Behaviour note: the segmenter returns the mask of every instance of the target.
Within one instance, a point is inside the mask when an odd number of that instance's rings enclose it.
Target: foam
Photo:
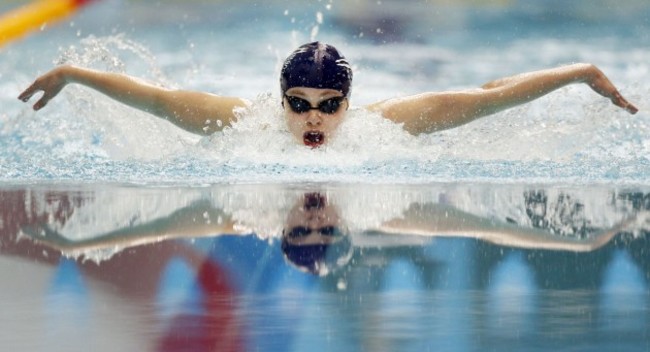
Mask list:
[[[173,183],[324,182],[414,183],[463,181],[514,182],[647,183],[650,172],[649,116],[644,98],[650,91],[647,80],[650,52],[639,48],[632,51],[630,62],[615,49],[601,47],[590,41],[576,42],[543,38],[511,43],[510,47],[483,47],[458,49],[411,43],[378,46],[363,44],[341,48],[355,66],[355,87],[349,117],[326,147],[313,150],[295,143],[285,127],[277,93],[257,91],[258,84],[248,85],[246,98],[253,97],[253,104],[232,127],[209,137],[202,138],[185,132],[165,121],[122,105],[84,87],[70,85],[43,111],[33,114],[26,105],[3,116],[1,125],[0,178],[3,182],[55,180]],[[396,125],[360,108],[365,103],[427,90],[468,88],[492,79],[528,69],[552,66],[565,60],[598,57],[598,64],[641,109],[639,114],[630,116],[584,86],[566,87],[529,104],[478,120],[462,127],[429,135],[411,136]],[[188,53],[162,52],[160,61],[143,45],[121,34],[107,37],[86,37],[73,46],[62,49],[58,61],[137,75],[162,86],[175,87],[196,67],[189,68],[173,63],[175,59],[186,62]],[[249,82],[266,79],[277,83],[277,73],[266,71],[262,64],[253,67],[231,60],[238,81],[236,91]],[[201,66],[201,75],[214,76],[221,66]],[[261,56],[272,55],[276,61],[284,59],[274,49]],[[408,51],[409,55],[395,57],[395,53]],[[401,59],[398,71],[391,64]],[[540,55],[531,55],[541,47]],[[224,90],[232,85],[227,80]]]

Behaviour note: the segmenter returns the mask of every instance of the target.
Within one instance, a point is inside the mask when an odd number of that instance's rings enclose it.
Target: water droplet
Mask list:
[[[319,31],[319,26],[317,25],[313,27],[311,31],[311,36],[310,34],[311,41],[315,41]]]

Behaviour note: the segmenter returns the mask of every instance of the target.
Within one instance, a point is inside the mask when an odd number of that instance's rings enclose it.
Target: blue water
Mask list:
[[[471,6],[412,1],[405,4],[395,2],[344,4],[325,2],[270,2],[263,4],[194,2],[188,5],[163,3],[103,1],[65,22],[2,49],[2,114],[0,120],[0,178],[3,182],[98,181],[146,183],[282,182],[286,181],[412,183],[467,181],[510,182],[647,184],[650,171],[649,119],[647,102],[650,32],[647,3],[632,1],[622,5],[607,1],[597,6],[525,1],[502,4],[497,2]],[[635,116],[628,115],[583,86],[570,86],[539,100],[443,133],[413,137],[362,112],[355,114],[331,146],[315,153],[290,142],[278,106],[278,72],[282,61],[294,47],[313,38],[336,44],[354,65],[355,75],[352,104],[360,106],[387,98],[427,91],[472,88],[499,77],[574,62],[591,62],[599,66],[641,111]],[[202,139],[185,133],[163,121],[122,106],[88,90],[72,85],[46,109],[36,114],[14,98],[38,75],[61,61],[130,74],[164,85],[237,96],[255,101],[255,108],[248,118],[222,134]]]
[[[231,185],[163,187],[105,184],[68,185],[43,183],[29,186],[7,185],[0,188],[0,277],[4,283],[0,293],[0,346],[7,350],[181,350],[288,351],[319,350],[353,351],[378,349],[414,351],[445,349],[458,351],[571,349],[576,351],[645,350],[649,345],[650,289],[648,257],[650,222],[648,189],[621,187],[557,187],[465,184],[411,185]],[[316,191],[347,227],[352,245],[349,258],[324,276],[308,275],[284,257],[281,234],[293,205]],[[220,230],[198,230],[231,221],[239,225],[236,236]],[[600,238],[608,238],[600,246],[582,247]]]
[[[0,350],[141,350],[275,351],[446,350],[459,351],[512,350],[637,351],[650,349],[650,267],[648,263],[650,220],[650,105],[650,5],[645,1],[492,1],[470,2],[426,1],[210,1],[170,2],[103,0],[61,23],[45,25],[41,31],[0,49],[0,263]],[[430,91],[472,88],[503,76],[575,62],[593,62],[641,109],[634,117],[616,108],[584,86],[569,86],[534,102],[437,134],[416,137],[357,109],[328,147],[313,151],[293,143],[282,122],[277,75],[284,57],[298,45],[316,39],[333,43],[346,55],[356,72],[351,105],[360,106],[391,97]],[[125,72],[165,86],[238,96],[255,101],[251,113],[230,129],[210,137],[198,138],[152,116],[127,108],[83,87],[70,86],[38,114],[15,98],[37,75],[60,63],[71,63],[116,72]],[[293,208],[315,193],[329,202],[328,219],[337,219],[349,232],[349,256],[323,276],[308,274],[287,260],[280,245]],[[0,3],[0,12],[18,5]],[[216,225],[237,224],[226,230]]]

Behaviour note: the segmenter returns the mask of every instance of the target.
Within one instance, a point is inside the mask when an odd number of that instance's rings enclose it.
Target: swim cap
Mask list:
[[[345,229],[341,229],[344,233],[339,240],[331,243],[300,245],[290,243],[285,236],[282,237],[281,246],[285,259],[301,271],[320,276],[325,276],[346,266],[353,254],[353,246],[349,234]]]
[[[352,76],[352,71],[350,66],[346,59],[340,54],[336,48],[330,45],[318,42],[312,42],[301,46],[296,50],[286,59],[282,68],[280,79],[281,89],[283,95],[289,89],[295,87],[302,87],[328,89],[333,89],[341,92],[344,96],[349,97],[351,88]]]

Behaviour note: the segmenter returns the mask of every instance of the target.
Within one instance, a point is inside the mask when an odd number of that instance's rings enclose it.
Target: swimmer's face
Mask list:
[[[327,244],[335,243],[341,239],[340,229],[342,225],[342,221],[339,216],[337,209],[328,203],[326,198],[323,195],[316,193],[305,194],[302,201],[296,204],[289,213],[286,221],[284,234],[288,243],[301,246],[304,245]]]
[[[287,261],[302,271],[322,276],[340,268],[347,264],[353,255],[353,248],[347,228],[343,224],[336,208],[328,202],[327,198],[324,194],[316,193],[305,193],[301,200],[297,202],[289,213],[282,234],[281,248]]]
[[[294,87],[287,90],[283,99],[283,103],[287,124],[290,131],[299,143],[314,148],[318,147],[326,143],[332,136],[344,118],[349,105],[347,98],[344,98],[342,93],[336,90],[301,87]],[[305,112],[297,112],[292,108],[292,104],[305,106],[305,102],[311,107],[322,107],[318,109],[311,109]],[[340,102],[340,104],[336,110],[332,109]],[[293,100],[291,103],[289,99]]]

